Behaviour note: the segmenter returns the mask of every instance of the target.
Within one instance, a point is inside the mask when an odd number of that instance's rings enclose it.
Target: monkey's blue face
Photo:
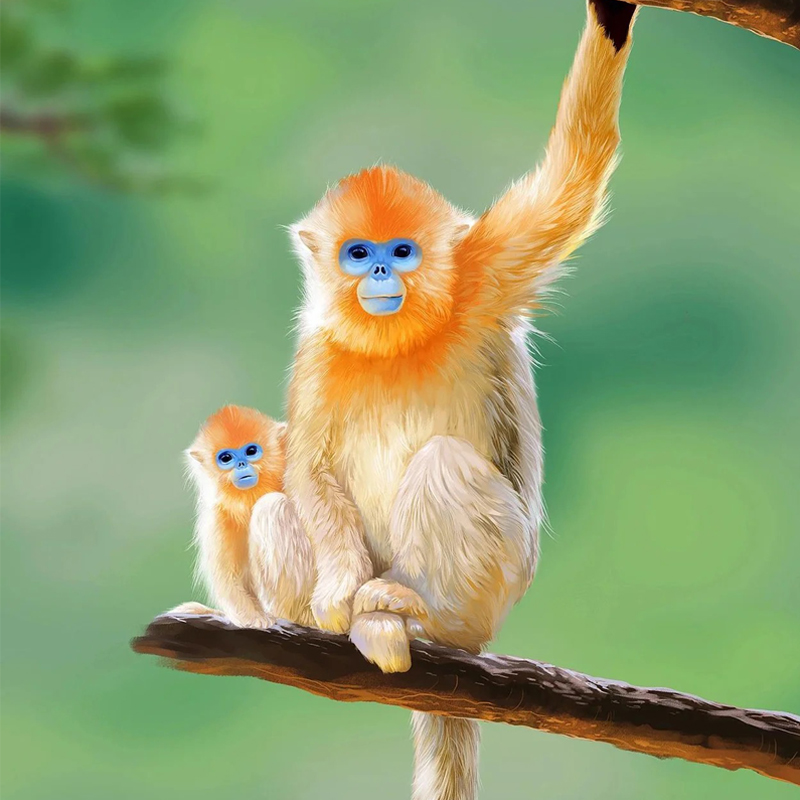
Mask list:
[[[406,288],[401,277],[402,273],[412,272],[418,268],[422,259],[422,251],[418,244],[412,240],[398,237],[382,244],[363,239],[352,239],[345,242],[339,251],[339,263],[342,271],[349,275],[361,277],[357,290],[358,299],[363,309],[368,313],[375,316],[384,316],[394,314],[402,307],[406,294]]]
[[[263,453],[262,447],[254,442],[237,449],[228,448],[218,451],[215,458],[217,466],[224,471],[233,470],[232,481],[236,488],[243,490],[253,488],[258,482],[258,474],[251,464],[257,461],[262,457]]]

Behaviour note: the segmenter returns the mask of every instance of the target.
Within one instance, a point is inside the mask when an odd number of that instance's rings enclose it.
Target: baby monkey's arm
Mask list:
[[[198,561],[197,570],[208,590],[212,600],[235,625],[242,627],[267,628],[276,622],[275,617],[265,610],[256,593],[255,575],[251,569],[248,538],[246,533],[232,535],[228,528],[229,523],[225,516],[210,511],[201,514],[197,524]]]

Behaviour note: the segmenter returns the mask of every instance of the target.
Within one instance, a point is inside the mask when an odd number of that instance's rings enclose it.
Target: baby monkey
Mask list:
[[[267,628],[278,619],[313,625],[309,602],[316,577],[311,544],[295,513],[293,505],[283,492],[286,425],[250,408],[229,405],[222,408],[205,421],[186,454],[190,473],[196,488],[198,505],[194,538],[198,551],[197,571],[219,611],[194,603],[184,603],[171,613],[222,614],[241,627]]]

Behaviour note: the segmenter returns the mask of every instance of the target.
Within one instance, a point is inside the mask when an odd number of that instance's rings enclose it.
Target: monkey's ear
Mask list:
[[[468,222],[462,222],[456,226],[451,239],[451,245],[454,246],[458,245],[466,236],[469,232],[472,226],[472,224]]]
[[[199,463],[202,461],[202,452],[197,449],[190,449],[186,451],[188,456]]]
[[[309,251],[315,254],[318,253],[320,248],[318,240],[315,234],[307,230],[297,230],[296,234],[298,238],[305,246]]]
[[[288,423],[284,421],[279,421],[281,422],[276,423],[275,430],[276,437],[278,442],[280,446],[285,446],[286,439],[288,427]]]

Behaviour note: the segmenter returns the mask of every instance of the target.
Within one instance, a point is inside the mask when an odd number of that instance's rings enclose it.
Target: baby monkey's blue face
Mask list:
[[[217,466],[224,471],[233,470],[232,481],[236,488],[243,490],[253,488],[258,482],[258,474],[251,464],[257,461],[262,457],[263,453],[261,446],[256,443],[251,443],[237,449],[228,448],[218,451],[215,458]]]
[[[345,242],[340,249],[339,262],[342,271],[349,275],[361,277],[357,290],[358,299],[363,309],[372,315],[381,316],[394,314],[402,307],[406,294],[406,289],[400,274],[411,272],[418,268],[422,259],[422,251],[418,244],[411,239],[397,238],[387,242],[377,243],[363,239],[352,239]]]

